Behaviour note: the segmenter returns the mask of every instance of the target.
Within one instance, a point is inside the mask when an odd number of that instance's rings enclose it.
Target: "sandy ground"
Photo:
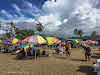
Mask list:
[[[95,51],[91,52],[93,53],[91,61],[84,61],[84,55],[82,50],[78,49],[73,49],[72,51],[72,55],[70,57],[66,56],[52,55],[54,56],[48,57],[41,57],[36,60],[32,59],[16,60],[15,57],[16,57],[15,55],[0,53],[0,75],[96,75],[96,73],[93,73],[92,70],[93,62],[97,60],[96,59],[100,58],[100,51]]]

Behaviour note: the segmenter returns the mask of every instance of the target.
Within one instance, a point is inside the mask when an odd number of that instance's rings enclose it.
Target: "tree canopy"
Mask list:
[[[74,34],[76,35],[80,35],[78,36],[82,37],[84,33],[81,29],[77,30],[79,29],[74,29]]]
[[[43,25],[40,23],[38,23],[37,26],[37,30],[40,32],[44,31],[43,30]]]
[[[16,31],[16,35],[18,36],[15,37],[21,40],[26,38],[26,37],[34,35],[34,30],[21,30],[17,29]]]

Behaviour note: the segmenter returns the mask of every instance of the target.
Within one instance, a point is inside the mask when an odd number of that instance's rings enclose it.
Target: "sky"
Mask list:
[[[0,0],[0,20],[8,21],[12,21],[11,20],[16,22],[21,20],[24,21],[30,21],[30,23],[33,19],[35,14],[36,14],[40,11],[37,11],[41,8],[42,4],[46,1],[44,0]]]
[[[98,33],[100,33],[100,4],[100,0],[83,0],[85,1],[79,0],[0,0],[0,20],[6,21],[23,22],[21,21],[31,22],[35,22],[37,21],[42,23],[44,27],[44,33],[49,34],[51,34],[59,36],[71,36],[73,35],[73,31],[75,28],[82,29],[86,35],[88,35],[95,31]]]

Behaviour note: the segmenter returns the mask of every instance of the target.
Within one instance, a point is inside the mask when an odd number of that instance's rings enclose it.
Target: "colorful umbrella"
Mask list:
[[[75,39],[76,43],[80,43],[78,42],[80,41],[76,40]]]
[[[19,39],[15,38],[12,40],[12,44],[15,44],[20,41]]]
[[[7,40],[7,42],[12,43],[13,38],[11,38]]]
[[[26,44],[22,44],[21,47],[24,48],[28,45]]]
[[[23,43],[32,43],[36,45],[37,44],[45,44],[47,42],[42,36],[38,35],[33,35],[35,36],[30,36],[21,41]]]
[[[39,44],[45,44],[47,42],[42,36],[38,35],[34,35],[33,37],[32,35],[28,41],[28,43]]]
[[[28,43],[28,40],[32,37],[30,36],[21,41],[21,43],[25,43],[23,44]]]
[[[7,41],[6,40],[2,40],[1,43],[2,44],[7,44]]]
[[[46,37],[46,41],[47,40],[49,45],[51,45],[59,43],[60,39],[59,41],[56,37]]]
[[[95,41],[93,40],[89,40],[88,43],[95,43]]]
[[[73,43],[78,43],[80,41],[76,40],[72,40]]]
[[[2,40],[0,40],[0,42],[1,44]]]

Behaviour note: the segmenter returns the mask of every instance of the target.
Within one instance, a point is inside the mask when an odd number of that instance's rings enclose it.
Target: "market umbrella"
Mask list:
[[[0,40],[0,42],[1,44],[2,40]]]
[[[15,37],[12,41],[12,44],[18,44],[16,43],[20,41],[20,40],[16,38]]]
[[[73,43],[78,43],[80,41],[76,40],[72,40]]]
[[[39,35],[34,35],[33,37],[32,35],[28,41],[28,43],[32,43],[36,45],[37,44],[46,44],[47,41],[41,36]]]
[[[7,40],[7,42],[12,43],[13,38],[11,38]]]
[[[95,43],[95,41],[94,40],[90,40],[91,43]]]
[[[76,41],[74,40],[71,41],[74,43],[76,43]]]
[[[80,41],[76,40],[75,39],[76,43],[80,43],[78,42]]]
[[[28,40],[32,37],[30,36],[21,41],[22,44],[28,43]]]
[[[55,37],[46,37],[46,39],[49,45],[51,45],[56,44],[60,42],[60,40]]]
[[[26,44],[22,44],[21,47],[24,48],[28,45]]]
[[[7,44],[7,41],[6,40],[2,40],[1,43],[2,44]]]

